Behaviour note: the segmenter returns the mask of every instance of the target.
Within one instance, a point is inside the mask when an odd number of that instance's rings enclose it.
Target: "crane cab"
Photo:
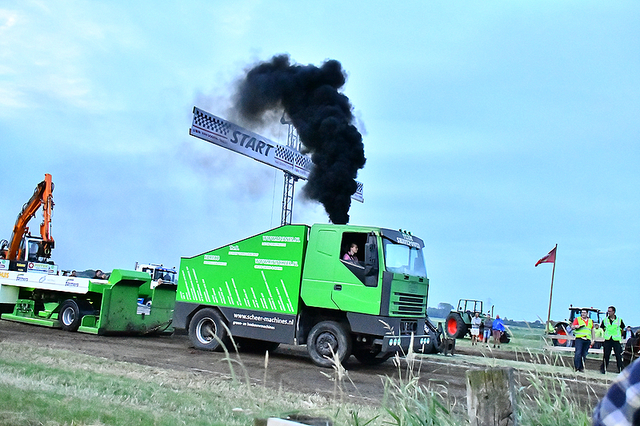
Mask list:
[[[29,236],[25,236],[21,242],[19,251],[18,260],[29,262],[48,263],[54,263],[49,260],[51,253],[52,245],[42,240],[42,238]]]

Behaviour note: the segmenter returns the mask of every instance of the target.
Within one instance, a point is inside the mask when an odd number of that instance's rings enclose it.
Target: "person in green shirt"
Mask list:
[[[603,360],[599,371],[603,374],[606,373],[612,349],[615,354],[617,365],[617,373],[621,372],[623,368],[622,351],[621,343],[623,331],[625,329],[625,325],[621,318],[616,316],[616,308],[610,305],[607,311],[607,317],[602,322],[601,327],[604,332],[603,355]]]
[[[604,337],[604,331],[602,327],[599,326],[601,325],[597,323],[595,324],[594,325],[594,341],[592,345],[593,349],[600,349],[602,346],[602,341],[598,339],[603,339]]]

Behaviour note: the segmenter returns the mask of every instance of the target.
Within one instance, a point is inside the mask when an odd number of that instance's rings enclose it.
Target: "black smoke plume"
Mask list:
[[[328,60],[320,66],[292,64],[288,55],[277,55],[267,62],[261,63],[249,70],[239,86],[235,101],[235,108],[243,118],[253,121],[261,121],[265,113],[284,110],[296,129],[306,152],[310,153],[314,165],[304,190],[306,196],[322,203],[333,224],[348,224],[351,195],[355,193],[357,171],[365,165],[364,149],[361,135],[353,124],[354,119],[349,99],[338,91],[346,82],[346,76],[340,63],[335,60]]]

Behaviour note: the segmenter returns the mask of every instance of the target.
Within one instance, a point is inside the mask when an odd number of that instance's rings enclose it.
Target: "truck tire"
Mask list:
[[[229,347],[230,339],[227,332],[224,321],[218,311],[210,308],[205,308],[198,311],[191,320],[189,326],[189,338],[194,347],[198,349],[210,351],[221,351],[225,347]]]
[[[81,323],[82,316],[80,312],[80,308],[77,302],[73,299],[68,299],[63,302],[60,307],[58,317],[62,330],[69,331],[77,331]]]
[[[332,367],[335,363],[335,357],[341,364],[351,356],[352,346],[352,340],[344,326],[337,322],[333,321],[322,321],[313,326],[307,338],[307,348],[313,362],[317,365],[323,367]]]
[[[462,318],[459,313],[455,312],[450,312],[445,321],[445,332],[449,338],[457,339],[459,338],[463,338],[467,332],[468,327],[467,326]]]

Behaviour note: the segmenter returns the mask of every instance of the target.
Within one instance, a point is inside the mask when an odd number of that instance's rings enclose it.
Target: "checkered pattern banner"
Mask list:
[[[281,145],[276,146],[275,159],[288,165],[293,170],[298,173],[292,173],[300,177],[308,178],[312,165],[311,159],[307,156],[288,147]]]
[[[291,150],[284,146],[281,145],[276,147],[276,150],[275,157],[280,160],[289,164],[293,164],[295,159],[295,155],[294,151]]]
[[[218,134],[220,135],[227,136],[230,128],[229,123],[214,116],[208,114],[200,110],[195,110],[193,117],[193,125],[195,125],[202,128]]]

